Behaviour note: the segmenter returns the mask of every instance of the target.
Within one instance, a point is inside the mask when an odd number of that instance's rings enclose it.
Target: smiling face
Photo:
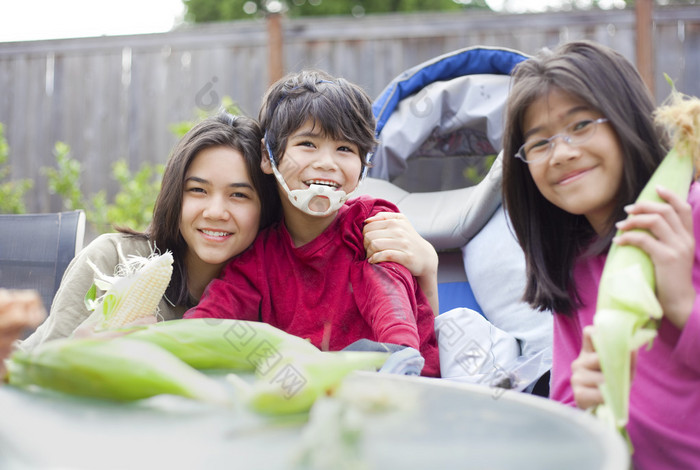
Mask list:
[[[347,141],[334,139],[324,134],[319,125],[315,126],[313,121],[309,120],[289,136],[284,153],[279,163],[278,168],[290,190],[307,189],[313,184],[326,186],[335,190],[341,190],[348,194],[352,192],[358,185],[362,167],[362,162],[357,145]],[[317,196],[311,200],[309,206],[313,211],[324,212],[328,206],[328,199],[322,196]],[[282,200],[286,215],[294,208],[283,193]],[[264,157],[262,169],[267,173],[273,173],[268,160]]]
[[[212,267],[220,268],[231,258],[239,254],[252,244],[257,234],[260,222],[261,208],[260,200],[249,177],[243,157],[238,151],[226,146],[218,146],[202,149],[193,160],[185,175],[180,232],[187,244],[186,266],[190,272],[198,269],[210,271]]]
[[[527,165],[536,187],[548,201],[567,212],[578,215],[584,215],[597,233],[601,234],[606,230],[609,219],[615,209],[616,203],[615,198],[622,179],[623,169],[622,150],[617,137],[609,123],[598,124],[593,135],[586,141],[578,145],[570,145],[561,138],[557,138],[549,158],[535,164]],[[545,139],[559,133],[566,127],[582,120],[594,120],[604,117],[581,101],[557,89],[553,90],[534,101],[524,114],[523,125],[525,140]]]

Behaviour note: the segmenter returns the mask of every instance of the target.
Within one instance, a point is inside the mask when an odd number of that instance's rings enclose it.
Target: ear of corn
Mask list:
[[[196,369],[225,369],[246,372],[255,371],[256,378],[252,384],[229,373],[229,382],[235,386],[239,394],[254,411],[273,415],[307,412],[318,397],[332,392],[347,374],[355,370],[378,370],[389,357],[390,353],[348,351],[322,352],[307,341],[264,323],[233,320],[199,319],[183,319],[132,328],[126,336],[110,339],[63,339],[45,343],[30,352],[16,351],[8,362],[9,383],[22,387],[38,386],[72,394],[121,401],[136,400],[160,394],[174,394],[214,403],[228,403],[228,395],[220,385]]]
[[[125,260],[119,246],[120,257],[125,261],[119,266],[120,274],[114,277],[107,276],[99,272],[95,265],[90,263],[96,273],[95,282],[85,297],[86,306],[93,312],[86,322],[93,324],[96,331],[119,328],[143,317],[157,314],[158,305],[166,290],[171,278],[173,258],[171,253],[167,250],[163,255],[154,254],[147,258],[132,256]],[[96,298],[97,288],[107,291],[101,297]]]
[[[650,343],[656,334],[657,324],[663,313],[655,293],[655,277],[653,263],[645,251],[633,246],[613,244],[608,255],[601,278],[594,321],[595,331],[592,340],[599,357],[605,381],[600,387],[605,402],[597,408],[596,414],[627,437],[625,429],[628,420],[630,384],[630,353],[645,343]],[[686,99],[675,92],[672,104],[657,111],[657,121],[674,133],[674,146],[661,163],[638,197],[637,202],[646,201],[664,202],[655,191],[660,184],[683,198],[687,196],[693,177],[693,166],[700,148],[700,99]]]
[[[30,352],[16,351],[7,362],[9,383],[19,387],[38,386],[70,394],[119,401],[139,400],[161,394],[178,395],[207,402],[221,404],[229,401],[226,391],[220,384],[179,360],[168,352],[154,345],[125,338],[108,340],[84,339],[61,339],[45,343]]]
[[[376,370],[388,359],[389,353],[347,351],[331,352],[322,352],[306,340],[287,333],[266,323],[227,319],[182,319],[135,328],[126,338],[155,344],[169,351],[183,361],[198,369],[226,369],[241,372],[255,372],[256,380],[252,385],[230,373],[229,379],[241,395],[247,397],[247,402],[253,410],[266,414],[288,414],[308,411],[318,397],[333,390],[348,373],[357,369]]]
[[[307,412],[318,398],[331,393],[338,387],[345,376],[356,370],[376,371],[385,363],[390,354],[383,352],[338,351],[334,352],[320,352],[314,355],[302,354],[288,354],[270,370],[258,370],[258,378],[249,391],[248,403],[252,409],[263,414],[287,414]]]
[[[216,319],[199,318],[168,321],[137,328],[127,336],[131,339],[145,341],[155,344],[167,350],[188,364],[198,369],[227,369],[239,371],[253,371],[260,366],[266,367],[269,363],[279,360],[282,356],[295,352],[312,354],[321,352],[312,344],[301,338],[289,334],[266,323],[228,319]]]

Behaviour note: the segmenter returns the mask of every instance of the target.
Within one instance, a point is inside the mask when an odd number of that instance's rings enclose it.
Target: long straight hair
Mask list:
[[[614,222],[625,218],[624,206],[633,202],[665,155],[663,140],[653,121],[654,104],[642,79],[632,64],[620,54],[607,47],[588,41],[579,41],[562,45],[553,52],[546,50],[518,65],[515,69],[507,104],[504,134],[503,196],[516,236],[525,253],[527,284],[523,299],[534,308],[570,315],[580,304],[580,298],[572,282],[573,265],[578,256],[603,254],[608,248],[615,233]],[[538,190],[530,174],[527,164],[513,157],[524,142],[523,117],[534,100],[547,96],[554,88],[588,104],[592,109],[608,119],[622,150],[623,176],[615,197],[616,205],[607,224],[606,233],[597,235],[584,216],[568,213],[546,200]]]
[[[173,253],[174,263],[173,275],[166,293],[167,298],[176,305],[189,305],[189,291],[187,283],[187,271],[184,262],[188,247],[180,232],[180,224],[186,172],[196,156],[204,149],[220,146],[232,148],[242,154],[248,174],[261,203],[260,229],[280,219],[281,211],[274,177],[264,174],[260,168],[262,131],[258,123],[250,118],[223,113],[216,116],[205,119],[193,127],[175,146],[165,168],[160,192],[155,203],[152,221],[144,233],[123,229],[119,231],[146,238],[155,244],[159,251],[169,250]]]

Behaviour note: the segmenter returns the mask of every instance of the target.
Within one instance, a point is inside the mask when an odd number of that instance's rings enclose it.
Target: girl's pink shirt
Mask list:
[[[640,349],[630,395],[630,414],[627,428],[634,446],[633,461],[635,469],[700,469],[700,296],[696,295],[694,308],[683,331],[679,330],[663,318],[651,349],[644,346]],[[573,316],[554,315],[553,362],[550,397],[560,402],[575,406],[571,384],[571,363],[578,357],[582,342],[582,329],[593,322],[598,289],[606,255],[579,259],[574,269],[574,281],[583,305]],[[692,275],[696,293],[700,291],[700,210],[700,185],[693,183],[688,200],[692,207],[696,249]]]

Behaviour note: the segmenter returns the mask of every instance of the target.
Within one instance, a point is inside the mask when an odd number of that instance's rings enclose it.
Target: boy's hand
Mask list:
[[[657,187],[657,193],[667,203],[643,202],[628,206],[626,210],[631,216],[617,224],[618,229],[625,231],[613,241],[620,245],[634,245],[645,251],[650,257],[655,267],[657,297],[662,307],[664,316],[678,328],[683,329],[695,303],[696,293],[692,283],[692,270],[695,252],[695,238],[693,228],[692,210],[690,204],[665,188]]]
[[[40,297],[35,290],[12,290],[0,289],[0,379],[4,377],[5,373],[4,361],[12,352],[13,343],[17,340],[26,329],[36,328],[47,316]]]
[[[403,214],[391,212],[381,212],[365,220],[365,226],[363,230],[365,247],[368,261],[373,264],[388,261],[400,264],[407,268],[414,277],[432,276],[437,274],[438,256],[433,246],[419,235],[408,220]]]

